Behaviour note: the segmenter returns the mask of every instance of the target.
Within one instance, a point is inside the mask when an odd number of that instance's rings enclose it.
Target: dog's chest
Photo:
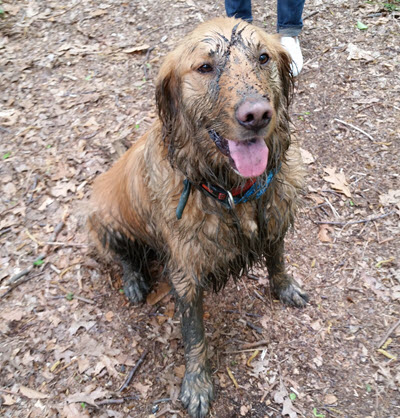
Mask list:
[[[225,269],[229,271],[229,267],[238,257],[246,259],[249,253],[260,252],[259,230],[254,209],[251,206],[247,208],[241,208],[234,213],[224,210],[216,214],[207,214],[198,208],[190,208],[179,223],[176,230],[176,237],[173,241],[174,248],[171,255],[178,259],[178,264],[182,262],[197,275],[204,275]]]

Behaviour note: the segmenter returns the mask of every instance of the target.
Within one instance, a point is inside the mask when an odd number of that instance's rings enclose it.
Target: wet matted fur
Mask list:
[[[229,277],[237,278],[255,264],[267,265],[272,289],[283,302],[300,307],[306,304],[307,296],[293,279],[285,273],[283,246],[285,233],[293,221],[303,180],[303,173],[298,148],[291,143],[288,109],[292,85],[289,56],[281,46],[277,36],[265,34],[262,30],[241,20],[221,18],[200,25],[167,56],[160,70],[156,86],[156,97],[159,117],[152,126],[111,169],[95,181],[90,210],[89,225],[92,235],[101,249],[118,255],[124,270],[124,288],[127,296],[134,304],[143,301],[151,286],[149,263],[155,257],[163,262],[177,298],[182,318],[182,331],[185,348],[186,370],[180,398],[192,417],[205,417],[214,394],[204,335],[202,303],[203,290],[210,286],[217,290],[223,287]],[[200,184],[210,184],[227,191],[244,187],[249,177],[255,177],[256,185],[263,185],[272,172],[274,177],[263,195],[230,208],[202,191]],[[176,211],[186,178],[192,186],[181,220],[177,220]]]

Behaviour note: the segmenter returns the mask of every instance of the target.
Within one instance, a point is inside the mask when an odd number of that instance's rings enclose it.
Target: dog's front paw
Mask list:
[[[281,302],[287,305],[294,306],[300,308],[305,307],[309,300],[309,297],[307,293],[303,291],[298,282],[289,276],[285,275],[284,276],[272,278],[271,282],[273,291],[279,298]]]
[[[145,282],[140,272],[129,272],[129,274],[125,273],[123,278],[124,284],[124,292],[127,297],[132,304],[138,304],[144,301],[149,291],[149,286]]]
[[[188,411],[189,415],[194,418],[202,418],[206,416],[208,412],[210,404],[214,396],[214,390],[209,371],[203,370],[198,373],[186,373],[182,385],[180,396],[180,398],[184,406]]]

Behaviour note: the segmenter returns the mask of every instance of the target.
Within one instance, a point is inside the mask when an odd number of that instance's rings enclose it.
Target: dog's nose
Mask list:
[[[273,111],[269,101],[265,100],[255,100],[247,99],[239,105],[236,111],[236,118],[240,125],[244,126],[247,129],[257,131],[261,129],[266,127],[269,123],[272,117]]]

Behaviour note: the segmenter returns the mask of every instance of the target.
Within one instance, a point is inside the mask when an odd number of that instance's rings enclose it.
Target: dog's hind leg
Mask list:
[[[121,262],[123,269],[123,274],[124,292],[127,297],[132,304],[138,304],[144,301],[151,287],[149,281],[146,277],[143,271],[139,268],[129,259],[122,259]]]
[[[115,254],[117,260],[121,262],[123,269],[124,292],[132,304],[137,304],[144,301],[151,287],[152,283],[149,264],[155,257],[155,253],[146,245],[133,238],[127,238],[126,235],[111,225],[104,226],[98,219],[98,216],[92,215],[89,219],[89,228],[92,233],[92,237],[99,248],[105,250],[106,254]]]
[[[203,319],[203,293],[202,289],[195,285],[190,278],[184,277],[177,283],[172,279],[176,291],[178,295],[179,307],[181,314],[181,324],[185,350],[186,370],[181,389],[180,398],[183,404],[191,417],[202,418],[206,416],[208,412],[210,404],[214,396],[214,391],[211,376],[211,372],[207,356],[207,348],[205,338]]]
[[[155,257],[155,253],[147,246],[137,241],[133,241],[129,240],[126,244],[125,248],[115,252],[119,253],[123,270],[123,274],[124,292],[131,303],[136,304],[143,302],[151,289],[152,281],[149,264]]]
[[[276,296],[285,304],[300,307],[304,307],[309,299],[308,295],[301,288],[297,281],[295,280],[285,272],[284,253],[284,240],[282,239],[277,242],[270,244],[266,259],[270,280],[271,289]]]

